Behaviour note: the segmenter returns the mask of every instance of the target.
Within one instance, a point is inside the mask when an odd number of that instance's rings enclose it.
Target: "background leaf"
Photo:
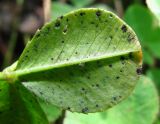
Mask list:
[[[158,89],[159,87],[160,89],[160,69],[158,69],[152,68],[154,69],[150,69],[147,73],[147,76],[151,78],[155,83]],[[160,94],[160,91],[159,92]]]
[[[32,91],[39,97],[61,108],[71,110],[69,111],[74,111],[86,113],[100,111],[109,108],[118,103],[128,96],[132,92],[141,71],[141,47],[134,32],[125,23],[112,13],[98,9],[82,9],[70,13],[46,25],[42,30],[37,32],[33,39],[28,44],[20,58],[16,69],[14,73],[16,74],[25,87]]]
[[[160,21],[160,1],[158,0],[146,0],[146,2],[151,11],[152,11],[159,20]],[[160,22],[158,23],[160,24]]]
[[[72,4],[77,7],[84,7],[88,5],[89,5],[95,1],[93,0],[71,0]]]
[[[77,8],[70,5],[64,3],[58,2],[52,2],[52,8],[51,6],[52,11],[51,9],[52,13],[52,17],[50,17],[54,20],[58,17],[63,16],[61,15],[65,15],[64,14],[76,9]]]
[[[48,122],[45,115],[41,109],[38,103],[32,94],[20,84],[8,84],[7,82],[3,81],[4,82],[0,82],[0,123],[5,124],[48,124]]]
[[[100,113],[90,114],[86,115],[82,114],[67,112],[66,118],[65,119],[64,124],[93,124],[96,122],[98,122],[98,124],[141,124],[153,124],[153,123],[155,120],[158,112],[159,106],[158,99],[158,95],[155,87],[152,81],[148,78],[143,76],[138,83],[134,91],[130,97],[121,103],[105,112]]]
[[[61,116],[62,112],[60,109],[50,104],[43,101],[39,101],[40,105],[45,113],[50,123],[53,123],[54,122]]]
[[[125,14],[124,18],[127,23],[133,28],[137,35],[142,45],[144,56],[144,62],[148,64],[152,64],[153,62],[151,60],[151,56],[160,58],[160,54],[158,46],[159,48],[160,44],[160,38],[159,36],[160,32],[160,28],[158,27],[157,26],[158,22],[150,11],[146,8],[140,5],[133,5],[129,7]],[[145,24],[144,22],[145,19]]]

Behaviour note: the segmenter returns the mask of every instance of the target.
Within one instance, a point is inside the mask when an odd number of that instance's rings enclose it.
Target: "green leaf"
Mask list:
[[[85,115],[83,114],[74,113],[68,112],[64,121],[64,124],[94,124],[95,122],[99,124],[144,124],[153,124],[157,116],[159,108],[158,97],[158,95],[155,87],[152,81],[148,78],[143,76],[138,83],[134,91],[130,97],[121,103],[105,112],[98,113]]]
[[[54,20],[58,17],[62,16],[64,14],[76,9],[77,8],[70,5],[60,2],[52,2],[52,6],[51,10],[52,14],[52,19],[54,19]]]
[[[153,80],[158,88],[159,90],[160,88],[160,69],[158,69],[154,68],[156,69],[151,69],[147,72],[148,78],[149,76],[152,80],[153,78]],[[159,92],[160,94],[160,89]]]
[[[159,45],[160,47],[160,36],[159,38],[160,31],[160,27],[158,26],[158,22],[157,20],[151,12],[146,8],[140,5],[131,5],[126,12],[124,17],[126,22],[134,29],[141,43],[143,48],[147,50],[151,55],[152,56],[154,56],[160,58]],[[148,56],[143,56],[145,57],[144,59],[147,64],[148,62],[148,58],[145,58]],[[145,19],[145,24],[144,22]]]
[[[152,54],[148,51],[150,50],[144,49],[143,50],[143,60],[146,64],[151,65],[155,64],[154,63],[154,60]]]
[[[52,123],[56,121],[61,115],[62,113],[60,109],[50,104],[43,101],[39,101],[40,105],[47,116],[48,119],[50,123]]]
[[[113,13],[117,13],[113,10],[114,9],[109,6],[110,5],[101,4],[96,4],[89,6],[93,8],[98,8],[102,9],[113,12]]]
[[[20,84],[19,83],[13,84],[8,84],[7,82],[3,81],[1,81],[0,84],[0,123],[5,124],[48,124],[48,122],[45,115],[41,109],[38,103],[32,94],[25,88]]]
[[[85,7],[90,4],[94,2],[94,0],[71,0],[72,4],[77,7]]]
[[[159,20],[160,21],[160,0],[146,0],[146,2],[149,8],[155,15]],[[160,23],[160,22],[159,22],[159,23]]]
[[[28,44],[18,61],[18,64],[14,72],[8,72],[9,77],[15,77],[22,82],[24,86],[33,92],[39,97],[61,108],[79,112],[87,113],[91,112],[102,111],[111,107],[120,102],[130,94],[134,88],[139,77],[139,73],[141,72],[141,61],[142,57],[141,52],[141,47],[135,34],[129,26],[112,13],[99,9],[81,9],[65,15],[50,23],[43,27],[41,31],[38,31],[32,40]]]

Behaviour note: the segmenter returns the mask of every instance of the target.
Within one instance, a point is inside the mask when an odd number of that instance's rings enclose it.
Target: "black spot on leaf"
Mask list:
[[[117,101],[117,97],[113,97],[113,100],[116,101]]]
[[[55,24],[55,28],[59,28],[60,26],[60,21],[57,21]]]
[[[126,59],[124,58],[126,57],[122,56],[121,55],[120,60],[124,61]]]
[[[68,27],[66,25],[63,30],[63,32],[65,35],[68,30]]]
[[[119,79],[121,77],[117,76],[116,79]]]
[[[138,68],[136,71],[138,75],[142,74],[142,68]]]
[[[81,12],[80,15],[81,16],[85,15],[85,13],[83,12]]]
[[[99,87],[99,84],[96,84],[96,87]]]
[[[99,11],[97,11],[96,14],[98,17],[101,16],[101,12]]]
[[[112,40],[114,38],[111,36],[109,36],[110,40]]]
[[[42,95],[43,95],[43,92],[40,91],[39,93]]]
[[[129,34],[127,38],[128,42],[130,42],[134,40],[136,38],[130,34]]]
[[[90,79],[90,76],[87,76],[87,79]]]
[[[110,13],[109,18],[113,18],[113,15],[111,14]]]
[[[89,111],[88,107],[86,107],[82,109],[82,113],[87,113]]]
[[[85,88],[81,88],[82,91],[85,91]]]
[[[69,20],[67,17],[66,21],[68,22]]]
[[[112,64],[109,64],[110,69],[112,66]]]
[[[69,110],[72,108],[68,107],[66,108]]]
[[[98,103],[97,105],[96,103],[96,107],[99,107]]]
[[[37,35],[36,33],[36,38],[39,38],[40,37],[40,33],[38,33]]]
[[[63,19],[63,16],[60,16],[60,19]]]
[[[126,25],[122,25],[121,29],[124,33],[128,30],[127,29]]]

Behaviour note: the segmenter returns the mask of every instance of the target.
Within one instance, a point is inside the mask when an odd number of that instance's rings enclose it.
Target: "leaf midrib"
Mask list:
[[[140,50],[140,48],[136,50],[125,51],[123,52],[119,52],[115,54],[108,55],[108,54],[97,57],[87,58],[76,61],[71,61],[67,62],[69,61],[63,63],[59,63],[51,65],[43,66],[35,67],[28,69],[18,69],[13,72],[12,73],[12,74],[17,76],[18,77],[29,74],[39,72],[50,70],[58,68],[66,67],[78,64],[89,62],[100,60],[111,58],[117,57],[120,56],[126,55],[132,52],[132,53],[137,52],[141,51]]]

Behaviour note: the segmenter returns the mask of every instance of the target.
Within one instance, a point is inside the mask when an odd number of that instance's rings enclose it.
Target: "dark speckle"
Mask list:
[[[86,107],[82,109],[82,113],[87,113],[89,111],[88,107]]]
[[[124,33],[128,30],[127,29],[126,25],[122,25],[121,29]]]
[[[92,87],[96,86],[92,84]]]
[[[99,87],[99,84],[96,84],[96,87]]]
[[[63,16],[60,16],[60,19],[63,19]]]
[[[40,91],[40,94],[43,95],[43,92]]]
[[[37,39],[39,36],[40,38],[40,33],[36,34]]]
[[[122,97],[120,94],[119,98],[121,99]]]
[[[112,64],[110,64],[109,67],[112,67]]]
[[[123,72],[123,70],[120,70],[120,72]]]
[[[127,39],[129,43],[130,42],[133,41],[135,38],[135,36],[133,36],[130,34],[129,34]]]
[[[113,97],[113,100],[116,101],[117,101],[117,97]]]
[[[87,79],[90,79],[90,76],[87,76]]]
[[[126,59],[124,58],[126,57],[122,56],[121,55],[120,60],[124,61]]]
[[[80,89],[83,91],[85,91],[85,89],[83,88]]]
[[[138,75],[142,74],[142,68],[138,68],[136,71]]]
[[[85,15],[85,13],[83,12],[81,12],[80,15],[81,16]]]
[[[108,37],[112,40],[114,38],[111,36]]]
[[[69,107],[66,109],[70,110],[72,108]]]
[[[51,58],[52,61],[54,58]]]
[[[61,42],[64,43],[64,41]]]
[[[101,12],[99,11],[97,11],[96,14],[98,17],[101,16]]]
[[[96,107],[99,107],[98,103],[97,105],[96,103]]]
[[[119,79],[121,77],[117,76],[116,79]]]
[[[66,21],[68,22],[69,20],[67,17]]]
[[[110,13],[109,18],[112,18],[114,16],[111,14]]]
[[[75,52],[75,54],[78,54],[78,52]]]
[[[56,29],[57,28],[60,27],[60,21],[57,21],[55,24]]]

